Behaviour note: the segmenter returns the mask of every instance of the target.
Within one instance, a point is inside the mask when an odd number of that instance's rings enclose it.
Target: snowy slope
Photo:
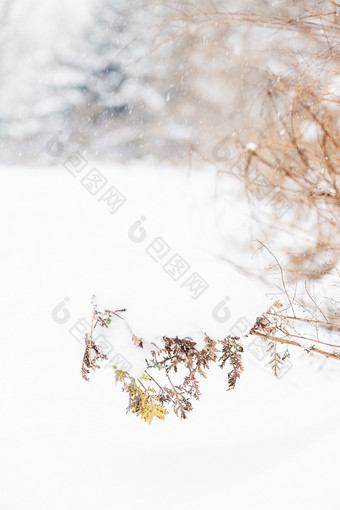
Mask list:
[[[226,393],[226,373],[214,369],[202,386],[202,397],[187,422],[169,415],[164,422],[147,425],[132,415],[125,415],[126,397],[115,385],[110,368],[93,373],[89,384],[79,376],[82,354],[81,329],[91,312],[90,299],[94,293],[99,305],[112,308],[127,308],[126,319],[134,333],[150,340],[162,334],[198,335],[205,331],[216,337],[224,336],[242,317],[252,322],[267,306],[266,291],[236,272],[233,267],[220,259],[220,234],[215,215],[215,175],[210,170],[190,173],[145,163],[131,167],[103,166],[88,163],[87,172],[77,174],[72,166],[47,168],[1,168],[0,208],[1,212],[1,293],[3,362],[1,373],[1,437],[0,506],[3,510],[98,508],[104,510],[123,505],[128,509],[183,509],[234,505],[237,509],[260,508],[291,508],[336,508],[336,484],[339,412],[335,404],[340,376],[335,363],[329,360],[324,366],[297,355],[292,358],[293,366],[284,377],[275,381],[264,361],[259,361],[250,350],[245,350],[245,371],[235,391]],[[230,240],[245,233],[248,222],[241,204],[233,203],[231,198],[223,206],[229,220]],[[95,167],[107,181],[99,195],[92,195],[81,182],[84,174]],[[177,282],[164,269],[164,264],[177,253],[191,266]],[[196,300],[184,282],[195,271],[210,285]],[[107,203],[99,197],[113,186],[127,199],[112,215]],[[170,249],[158,263],[145,250],[156,237],[161,237]],[[122,343],[117,348],[114,335],[107,349],[113,354],[123,349]],[[130,350],[124,354],[137,371],[138,360]],[[226,307],[215,308],[226,298]],[[141,228],[135,225],[142,217]]]

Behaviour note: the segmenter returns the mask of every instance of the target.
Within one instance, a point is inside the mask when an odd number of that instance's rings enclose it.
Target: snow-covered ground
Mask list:
[[[338,435],[340,413],[336,405],[340,375],[335,361],[317,362],[293,352],[290,369],[278,381],[253,349],[244,349],[245,370],[234,391],[226,393],[227,382],[226,371],[212,370],[202,385],[203,396],[185,422],[171,415],[149,426],[131,414],[125,415],[127,397],[115,384],[110,367],[93,373],[89,384],[80,377],[83,331],[91,313],[90,297],[95,294],[98,305],[114,309],[127,308],[125,316],[134,333],[150,341],[161,334],[198,336],[204,331],[218,339],[264,312],[268,303],[267,289],[245,278],[221,257],[237,259],[236,239],[248,235],[249,219],[241,202],[231,192],[223,197],[223,203],[216,204],[216,176],[212,170],[182,171],[145,162],[127,167],[92,164],[77,156],[63,165],[46,168],[0,168],[2,348],[1,383],[1,440],[0,509],[9,510],[111,509],[172,509],[232,507],[238,509],[337,509],[337,483],[340,446]],[[129,348],[125,353],[121,332],[119,348],[114,337],[104,346],[111,357],[119,353],[138,371],[138,359]],[[198,295],[190,284],[193,273],[203,280],[203,293]],[[93,180],[84,177],[91,171],[104,187],[94,195]],[[180,260],[185,273],[179,274],[173,260]],[[114,206],[105,200],[114,194],[119,197]],[[225,244],[226,235],[230,240],[230,249]],[[249,256],[239,252],[240,261]]]

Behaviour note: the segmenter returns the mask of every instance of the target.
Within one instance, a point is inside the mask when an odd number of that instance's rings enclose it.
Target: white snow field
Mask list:
[[[216,179],[213,170],[187,172],[148,163],[125,166],[86,163],[79,154],[64,165],[46,168],[2,167],[0,194],[1,224],[1,325],[2,359],[0,375],[1,435],[0,510],[149,509],[233,508],[238,510],[259,509],[338,509],[339,440],[340,414],[338,403],[340,375],[336,361],[322,362],[291,350],[291,368],[279,380],[273,377],[270,368],[246,347],[244,354],[245,370],[234,391],[227,392],[227,370],[212,369],[202,384],[202,397],[184,422],[172,415],[148,425],[132,414],[125,414],[128,396],[115,385],[112,368],[103,368],[91,374],[89,384],[80,377],[84,328],[91,315],[91,296],[95,294],[98,306],[115,309],[126,308],[125,319],[135,334],[151,341],[162,335],[191,336],[199,340],[204,332],[218,339],[264,312],[269,302],[265,289],[241,275],[222,257],[242,260],[249,255],[237,252],[235,240],[249,235],[247,215],[242,204],[230,193],[216,211]],[[121,354],[136,374],[142,369],[142,361],[129,341],[123,321],[103,344],[111,358]],[[200,290],[190,284],[193,273],[201,282]],[[94,194],[96,181],[103,187]]]

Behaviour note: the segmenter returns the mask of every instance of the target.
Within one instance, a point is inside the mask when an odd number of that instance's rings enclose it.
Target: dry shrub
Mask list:
[[[286,246],[290,254],[285,269],[289,271],[291,277],[317,279],[332,270],[338,261],[340,252],[340,225],[339,221],[340,205],[340,131],[338,121],[338,110],[330,100],[327,91],[316,90],[317,85],[310,83],[298,83],[283,78],[276,80],[275,87],[267,91],[272,107],[271,114],[267,116],[269,127],[259,131],[257,135],[253,135],[257,148],[249,154],[252,170],[268,178],[287,201],[294,205],[294,214],[284,216],[275,222],[274,229],[291,227],[291,239]],[[270,239],[273,248],[273,228],[266,231],[264,227],[263,235]],[[302,232],[308,234],[308,244],[299,240]],[[248,193],[254,192],[248,182]]]
[[[336,266],[340,253],[340,230],[339,225],[340,193],[340,4],[332,0],[320,2],[306,0],[302,2],[245,2],[241,11],[236,3],[223,1],[184,2],[173,17],[173,24],[181,24],[181,34],[192,34],[206,38],[214,30],[216,38],[208,38],[205,51],[216,65],[216,82],[220,84],[220,53],[216,46],[216,39],[223,48],[229,45],[230,52],[225,53],[225,73],[229,86],[225,101],[227,104],[230,88],[235,90],[235,76],[239,88],[234,101],[238,122],[230,137],[230,115],[224,118],[229,127],[223,130],[230,138],[230,147],[236,147],[243,160],[240,170],[248,196],[252,199],[258,192],[258,186],[250,186],[259,176],[269,183],[284,200],[295,206],[289,214],[275,215],[275,203],[263,213],[256,201],[251,200],[258,223],[260,239],[270,245],[274,252],[287,255],[284,267],[291,279],[317,279],[326,274]],[[210,141],[212,132],[221,141],[221,135],[209,129],[206,136]],[[203,142],[199,144],[200,154],[207,160]],[[222,170],[227,172],[233,162],[227,161]],[[256,150],[249,150],[247,144],[251,141]],[[216,125],[220,134],[220,120],[217,115]],[[282,231],[289,231],[290,235],[282,238]]]
[[[265,18],[269,27],[279,27],[282,35],[287,32],[290,41],[293,33],[297,37],[299,50],[292,56],[292,49],[282,44],[281,51],[289,56],[291,64],[284,73],[272,74],[268,77],[265,111],[256,130],[252,129],[252,138],[258,145],[252,156],[252,162],[258,171],[266,175],[294,206],[294,215],[282,217],[281,228],[292,227],[291,243],[286,244],[286,251],[290,253],[285,268],[291,278],[318,279],[329,272],[335,267],[340,255],[340,125],[339,121],[340,105],[340,26],[339,5],[332,2],[304,2],[299,16],[294,18],[294,7],[292,3],[287,3],[285,15]],[[304,243],[296,239],[304,233],[308,233],[308,242]],[[259,23],[258,16],[250,22]],[[279,220],[276,227],[281,225]],[[271,247],[275,246],[271,240]]]

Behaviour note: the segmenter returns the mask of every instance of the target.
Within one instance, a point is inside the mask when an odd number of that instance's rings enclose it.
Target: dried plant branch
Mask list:
[[[192,399],[199,400],[201,395],[198,377],[206,377],[206,372],[216,361],[223,370],[228,365],[228,390],[234,389],[244,369],[242,358],[244,350],[239,337],[229,335],[221,341],[217,342],[206,335],[201,346],[191,338],[163,337],[161,345],[153,344],[154,349],[146,360],[146,367],[141,377],[135,378],[125,371],[114,368],[116,381],[122,384],[122,390],[130,395],[126,412],[132,412],[150,424],[154,418],[163,420],[168,413],[167,405],[171,406],[175,414],[184,420],[193,409]],[[272,369],[274,376],[279,377],[283,369],[286,359],[291,355],[287,348],[283,354],[276,349],[278,344],[301,349],[310,355],[315,354],[340,361],[340,345],[319,339],[320,329],[328,330],[339,329],[339,324],[332,320],[335,304],[329,308],[331,314],[317,302],[310,292],[304,294],[309,300],[309,307],[299,299],[296,288],[292,296],[285,284],[282,294],[286,301],[286,305],[276,300],[268,311],[258,318],[248,333],[263,339],[266,344],[266,350],[270,357],[269,365]],[[82,366],[82,375],[86,381],[90,371],[99,368],[98,359],[107,359],[98,349],[93,340],[94,329],[98,325],[106,328],[110,327],[111,319],[116,313],[106,309],[103,315],[94,307],[91,323],[90,332],[85,335],[85,349]],[[131,342],[143,350],[143,339],[131,333]],[[312,331],[307,335],[296,329],[296,324],[315,329],[313,338]],[[306,316],[286,314],[287,309],[303,311]],[[319,348],[318,344],[326,346],[328,350]],[[308,346],[300,342],[306,339]],[[221,351],[216,347],[221,344]]]
[[[239,344],[240,338],[238,337],[234,337],[228,336],[227,338],[220,342],[222,345],[222,354],[219,359],[220,363],[220,367],[223,369],[227,361],[231,365],[232,369],[228,374],[228,391],[234,389],[236,385],[237,380],[240,376],[244,369],[243,367],[241,354],[243,351],[243,347]]]
[[[95,321],[97,314],[96,308],[95,310],[94,308],[91,323],[91,328],[90,333],[85,335],[85,351],[83,356],[81,372],[82,376],[84,380],[89,381],[88,375],[90,371],[99,368],[96,362],[99,359],[107,359],[107,356],[101,353],[98,348],[93,341],[93,335],[94,329],[97,323]],[[93,350],[96,356],[92,357],[92,352]]]

